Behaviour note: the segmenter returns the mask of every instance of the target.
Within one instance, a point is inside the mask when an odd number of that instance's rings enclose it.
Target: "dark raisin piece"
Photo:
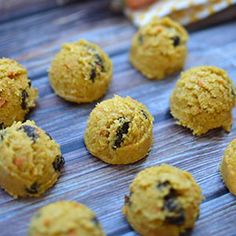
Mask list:
[[[119,122],[121,123],[121,126],[117,129],[116,134],[116,138],[112,147],[113,149],[117,149],[117,148],[121,147],[122,142],[124,141],[124,137],[123,136],[128,133],[129,126],[130,122],[129,121],[125,121],[124,118],[119,118]]]
[[[185,215],[183,210],[182,210],[178,212],[178,215],[168,216],[165,218],[166,222],[170,224],[179,225],[180,225],[184,224],[185,220]]]
[[[236,96],[236,92],[234,88],[231,88],[231,93],[234,98]]]
[[[125,195],[124,200],[126,205],[131,206],[132,202],[131,201],[131,197],[133,193],[132,190],[129,195]]]
[[[143,110],[141,110],[142,113],[146,120],[147,118],[148,120],[148,117],[145,111]]]
[[[24,121],[26,121],[28,119],[29,115],[29,113],[26,113],[24,117]]]
[[[36,183],[34,183],[29,187],[31,188],[26,188],[26,192],[30,194],[37,194],[39,190],[39,186],[38,183],[34,182]]]
[[[138,40],[139,44],[143,44],[144,40],[144,39],[143,35],[139,35],[138,38]]]
[[[54,171],[60,171],[63,167],[65,163],[65,161],[63,157],[64,156],[58,155],[52,164],[54,169],[56,170]]]
[[[32,85],[31,80],[28,76],[28,86],[31,87]]]
[[[35,127],[27,125],[22,125],[19,129],[19,130],[23,130],[27,135],[27,136],[33,140],[34,142],[38,139],[39,135],[38,136],[37,129]]]
[[[46,131],[45,134],[51,139],[49,140],[53,140],[52,136],[48,133]]]
[[[4,123],[0,123],[0,130],[3,129],[4,129]]]
[[[178,225],[182,225],[185,221],[185,217],[184,210],[182,208],[178,207],[177,203],[176,202],[172,202],[171,204],[172,210],[171,214],[168,214],[165,219],[166,222],[170,224]]]
[[[92,219],[92,221],[95,225],[99,225],[99,221],[97,217],[95,215]]]
[[[99,54],[95,54],[95,58],[96,58],[95,60],[95,64],[99,66],[100,67],[102,72],[104,72],[105,71],[103,59],[101,58]]]
[[[26,110],[27,108],[27,99],[29,96],[26,90],[22,90],[21,97],[22,101],[21,99],[21,106],[23,110]]]
[[[0,141],[3,141],[5,133],[5,130],[1,130],[0,133]]]
[[[94,60],[94,64],[90,65],[92,66],[90,74],[90,80],[92,80],[92,82],[96,82],[95,81],[97,74],[98,70],[97,72],[97,67],[99,67],[101,72],[104,72],[105,70],[103,59],[101,57],[97,52],[97,51],[91,48],[92,54],[93,52]],[[95,67],[94,65],[95,63]]]
[[[168,187],[170,187],[170,182],[169,181],[166,181],[158,183],[156,187],[162,191],[164,189]]]
[[[96,69],[94,66],[91,70],[90,75],[90,80],[92,80],[93,84],[95,82],[96,74]]]
[[[177,201],[176,200],[174,196],[167,195],[169,196],[165,197],[165,202],[164,206],[166,210],[170,211],[168,212],[173,212],[178,209]]]
[[[175,36],[171,38],[173,42],[173,46],[176,47],[180,44],[180,37],[179,36]]]
[[[193,229],[192,228],[188,228],[184,230],[186,231],[182,233],[180,233],[180,236],[191,236],[192,234]]]
[[[169,193],[165,196],[164,201],[164,210],[168,211],[167,212],[167,215],[165,219],[167,223],[176,225],[180,225],[184,223],[185,221],[185,216],[184,211],[177,199],[177,194],[175,190],[174,189],[170,189]]]
[[[196,219],[197,221],[200,217],[200,213],[199,211],[196,217]]]

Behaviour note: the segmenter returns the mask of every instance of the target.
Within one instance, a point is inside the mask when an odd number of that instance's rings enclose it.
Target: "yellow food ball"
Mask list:
[[[131,226],[142,236],[178,236],[190,229],[192,229],[199,214],[199,206],[203,198],[201,192],[200,188],[193,178],[191,174],[187,172],[169,165],[162,165],[160,166],[156,166],[145,169],[138,174],[130,186],[130,195],[125,197],[125,204],[123,208],[123,212]]]
[[[150,23],[143,27],[139,29],[133,38],[130,53],[130,60],[134,67],[139,71],[145,76],[150,79],[160,80],[164,78],[169,75],[179,71],[184,65],[187,54],[187,49],[186,44],[188,37],[186,30],[178,23],[168,18],[159,19],[155,18]]]
[[[236,195],[236,139],[234,139],[228,146],[225,151],[221,164],[221,174],[224,182],[226,186],[232,194]]]
[[[24,121],[26,116],[33,107],[35,107],[35,101],[38,95],[37,90],[31,87],[31,82],[28,77],[26,69],[21,65],[14,60],[6,58],[1,58],[0,61],[0,128],[3,128],[12,125],[14,121]]]
[[[102,49],[98,46],[94,44],[84,40],[80,40],[79,42],[69,43],[64,44],[62,48],[53,60],[49,72],[49,77],[51,85],[57,95],[69,101],[78,103],[82,103],[91,102],[96,100],[102,97],[105,93],[109,85],[112,78],[112,62]]]
[[[95,107],[91,113],[87,123],[87,127],[85,133],[85,144],[90,153],[107,163],[114,164],[126,164],[135,162],[145,157],[148,153],[151,147],[153,140],[153,136],[152,132],[153,128],[153,118],[145,106],[137,101],[129,97],[124,98],[117,96],[102,102]]]
[[[64,164],[64,160],[61,154],[59,145],[46,133],[41,129],[35,125],[34,121],[27,121],[23,123],[18,122],[7,128],[0,131],[0,186],[7,192],[14,197],[37,197],[41,195],[49,188],[54,185],[60,175],[60,171]]]
[[[76,202],[70,201],[60,201],[58,202],[52,203],[42,208],[33,216],[32,221],[29,228],[29,236],[82,236],[105,236],[105,235],[93,211],[88,208],[84,205]]]
[[[178,80],[170,100],[170,110],[173,117],[177,119],[179,124],[192,130],[193,134],[200,135],[207,133],[211,129],[222,127],[227,131],[230,131],[232,123],[232,116],[231,112],[235,104],[235,87],[225,71],[219,68],[212,66],[201,66],[192,68],[181,74],[181,78]]]

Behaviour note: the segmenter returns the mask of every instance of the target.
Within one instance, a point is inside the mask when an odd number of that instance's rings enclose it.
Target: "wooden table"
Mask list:
[[[147,167],[164,163],[168,163],[191,172],[202,188],[205,199],[201,206],[201,214],[192,236],[236,236],[236,205],[235,197],[228,192],[221,181],[218,169],[220,160],[227,145],[236,135],[236,121],[233,126],[232,131],[228,134],[221,130],[215,130],[201,137],[195,137],[186,129],[176,125],[169,112],[169,97],[179,75],[172,76],[162,81],[148,81],[129,65],[128,54],[130,46],[130,40],[136,29],[121,15],[114,15],[106,9],[107,1],[100,1],[86,1],[62,7],[58,7],[52,4],[47,8],[45,4],[39,5],[40,12],[31,11],[15,12],[3,15],[0,27],[0,56],[10,57],[19,60],[29,71],[29,75],[33,81],[33,85],[39,89],[40,96],[37,107],[31,114],[30,118],[52,135],[61,146],[66,162],[65,168],[57,184],[41,198],[14,200],[0,189],[0,236],[21,236],[26,235],[28,224],[33,213],[39,208],[51,202],[65,199],[79,201],[87,205],[96,212],[107,234],[111,236],[123,235],[128,236],[136,235],[128,225],[121,213],[124,195],[128,193],[128,186],[136,174],[141,170]],[[49,86],[47,72],[52,58],[64,42],[78,40],[85,38],[101,45],[110,56],[114,65],[114,74],[113,81],[107,94],[102,100],[109,98],[116,94],[123,96],[129,95],[143,103],[148,107],[155,118],[154,127],[154,145],[148,158],[133,165],[119,166],[108,165],[92,157],[87,151],[83,142],[83,135],[88,116],[95,104],[76,105],[64,101],[55,95]],[[236,82],[236,22],[232,21],[226,24],[191,33],[189,44],[189,54],[186,64],[185,69],[193,66],[207,64],[223,67]]]

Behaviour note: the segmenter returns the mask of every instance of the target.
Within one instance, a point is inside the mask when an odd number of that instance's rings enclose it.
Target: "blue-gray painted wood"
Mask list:
[[[0,26],[0,56],[10,57],[18,60],[28,69],[34,85],[39,89],[40,96],[37,107],[30,116],[36,123],[47,131],[60,143],[66,162],[65,168],[57,184],[42,197],[35,199],[24,199],[14,200],[0,189],[0,236],[21,236],[26,235],[28,224],[33,213],[39,208],[49,203],[63,199],[79,201],[87,205],[96,212],[107,234],[111,236],[136,236],[121,214],[124,196],[128,191],[128,187],[135,175],[141,170],[147,167],[163,163],[168,163],[191,172],[202,188],[205,199],[201,206],[201,214],[192,236],[235,236],[236,208],[235,199],[224,186],[220,178],[218,167],[225,148],[230,141],[236,137],[236,121],[233,126],[232,131],[228,134],[221,130],[215,130],[201,137],[195,137],[187,130],[176,125],[169,113],[169,97],[178,77],[174,75],[162,81],[149,81],[132,68],[128,59],[128,52],[130,45],[130,40],[136,29],[124,17],[113,15],[107,8],[107,1],[84,1],[67,7],[51,9],[19,18],[6,20]],[[81,38],[85,38],[101,45],[111,57],[114,65],[114,75],[112,83],[107,94],[102,100],[109,98],[116,94],[124,96],[128,95],[138,100],[147,106],[155,118],[154,129],[154,145],[148,158],[133,165],[121,166],[114,166],[108,165],[96,159],[89,154],[83,144],[83,135],[89,113],[96,103],[80,105],[68,103],[57,97],[52,91],[48,83],[47,72],[52,58],[63,42],[74,41]],[[226,24],[196,32],[191,33],[189,44],[189,54],[185,68],[205,64],[216,65],[227,70],[236,84],[236,21]]]

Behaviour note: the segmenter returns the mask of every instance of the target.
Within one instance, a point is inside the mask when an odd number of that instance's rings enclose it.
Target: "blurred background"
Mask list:
[[[73,4],[77,5],[81,3],[86,3],[90,2],[94,4],[102,4],[104,7],[104,13],[111,10],[114,14],[123,13],[137,26],[142,25],[144,20],[147,23],[145,19],[140,20],[146,13],[148,20],[152,17],[149,15],[160,16],[168,15],[181,21],[185,25],[190,25],[189,29],[197,29],[210,26],[210,25],[217,24],[231,20],[231,21],[236,19],[236,0],[197,0],[193,1],[189,0],[116,0],[6,0],[0,0],[0,23],[32,14],[43,12]],[[201,9],[201,17],[193,17],[196,11],[200,16],[199,11]],[[183,13],[191,17],[191,19],[183,19]],[[203,11],[208,10],[208,13],[202,13]],[[155,12],[157,8],[160,12]]]

